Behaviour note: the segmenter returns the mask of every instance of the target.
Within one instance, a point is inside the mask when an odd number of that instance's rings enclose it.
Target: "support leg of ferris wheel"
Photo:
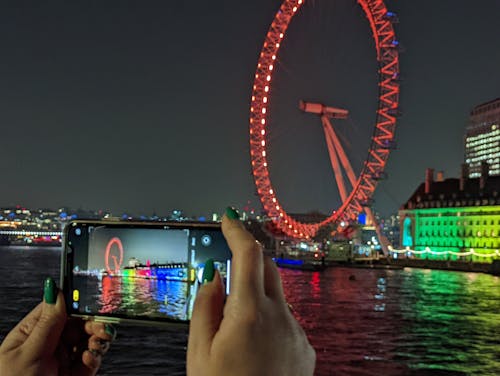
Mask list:
[[[357,180],[349,160],[335,132],[332,124],[331,124],[327,115],[323,115],[321,118],[323,125],[325,129],[325,134],[327,138],[327,143],[329,137],[333,145],[333,149],[328,148],[330,154],[336,151],[344,169],[350,182],[352,187],[356,186],[355,185]]]
[[[326,124],[328,129],[327,142],[330,156],[336,151],[346,172],[351,185],[354,187],[356,180],[355,174],[344,150],[339,140],[334,131],[334,129],[327,116],[323,114],[322,119],[324,127]],[[371,208],[365,205],[364,210],[369,220],[373,224],[383,252],[384,256],[388,257],[390,243],[386,236],[382,234],[380,228]],[[333,142],[334,150],[331,150],[330,146]],[[346,200],[343,196],[341,200]],[[328,142],[328,138],[332,139]]]
[[[347,198],[347,192],[345,187],[344,180],[342,172],[340,168],[339,160],[335,151],[335,147],[334,146],[333,141],[329,135],[327,126],[323,121],[323,126],[325,134],[325,138],[326,140],[331,162],[340,196],[343,203]],[[322,120],[324,118],[322,115]]]
[[[348,115],[348,110],[328,106],[318,103],[306,102],[301,100],[299,103],[299,108],[304,112],[316,114],[321,116],[324,131],[331,162],[337,184],[342,201],[346,200],[348,196],[345,186],[343,175],[340,167],[339,158],[345,170],[346,167],[345,162],[345,154],[337,153],[336,154],[335,137],[331,137],[332,127],[329,118],[342,119],[346,119]]]
[[[302,111],[321,115],[321,119],[323,126],[329,154],[338,188],[342,201],[347,200],[347,195],[342,172],[340,168],[339,158],[350,182],[353,188],[357,180],[348,158],[339,140],[329,119],[333,118],[338,119],[345,119],[349,116],[347,110],[326,106],[322,104],[300,101],[299,107]],[[365,205],[364,210],[369,220],[373,224],[383,252],[384,256],[388,257],[390,243],[387,238],[383,235],[370,207]]]

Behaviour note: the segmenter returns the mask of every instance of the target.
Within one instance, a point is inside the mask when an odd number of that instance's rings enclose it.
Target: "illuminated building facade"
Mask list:
[[[469,123],[466,129],[465,140],[465,162],[468,166],[469,172],[469,178],[478,178],[481,174],[481,163],[486,162],[489,166],[489,175],[500,175],[500,98],[491,101],[477,106],[471,111]]]
[[[467,177],[467,166],[463,164],[461,178],[444,179],[441,172],[434,182],[434,170],[427,169],[425,182],[421,184],[412,196],[401,208],[399,212],[402,251],[394,251],[399,254],[404,253],[406,257],[416,257],[432,259],[472,261],[477,262],[491,262],[495,259],[500,259],[500,176],[489,176],[484,163],[481,177],[473,179]]]

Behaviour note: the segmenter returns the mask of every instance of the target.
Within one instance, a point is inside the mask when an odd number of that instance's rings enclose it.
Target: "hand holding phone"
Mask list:
[[[63,295],[52,278],[47,278],[44,283],[43,300],[16,325],[6,336],[0,347],[0,375],[53,375],[57,374],[72,375],[95,375],[100,366],[102,358],[108,350],[111,342],[115,339],[116,332],[113,326],[106,324],[87,321],[87,322],[74,318],[68,320]]]
[[[230,295],[225,299],[221,280],[216,273],[213,280],[201,286],[196,302],[190,327],[187,360],[187,376],[212,375],[277,375],[306,376],[313,375],[315,366],[315,352],[286,302],[279,273],[274,262],[263,254],[262,247],[244,227],[233,210],[229,209],[222,221],[222,229],[233,255],[232,287]]]
[[[66,226],[62,264],[61,281],[69,315],[105,322],[130,322],[146,324],[177,323],[187,323],[190,319],[195,298],[198,290],[206,260],[212,258],[225,283],[228,294],[231,268],[231,253],[223,236],[219,224],[211,223],[185,223],[82,221],[73,221]]]

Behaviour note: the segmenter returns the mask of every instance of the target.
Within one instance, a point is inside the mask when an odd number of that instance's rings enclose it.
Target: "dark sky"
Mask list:
[[[119,238],[123,248],[123,253],[122,264],[115,266],[112,256],[118,257],[116,263],[120,263],[120,255],[118,246],[115,242],[110,248],[109,265],[111,269],[118,267],[121,269],[129,265],[129,261],[132,257],[138,259],[140,263],[146,264],[148,260],[152,263],[164,264],[169,263],[182,263],[188,261],[188,238],[189,234],[182,230],[164,231],[157,231],[150,229],[134,229],[134,231],[129,231],[121,229],[113,229],[102,227],[97,227],[89,240],[89,249],[90,247],[87,270],[106,268],[106,250],[109,243],[113,238]]]
[[[21,204],[32,208],[65,206],[112,210],[116,214],[168,213],[178,207],[191,216],[223,211],[226,205],[244,206],[249,199],[256,209],[260,208],[250,171],[248,136],[248,110],[255,67],[265,34],[281,2],[276,0],[223,1],[29,1],[2,1],[0,5],[0,132],[2,162],[1,166],[0,205]],[[271,178],[284,208],[292,212],[335,209],[339,201],[319,120],[297,111],[298,99],[321,101],[351,110],[351,119],[336,125],[355,169],[364,160],[375,117],[377,69],[370,31],[360,8],[354,0],[310,0],[292,22],[282,48],[273,81],[268,144]],[[463,132],[470,109],[478,104],[500,97],[499,0],[386,1],[389,9],[398,13],[400,22],[396,30],[405,51],[401,56],[401,110],[403,114],[397,130],[398,149],[391,154],[387,170],[389,179],[380,184],[375,196],[375,209],[384,214],[394,213],[422,181],[426,166],[445,171],[445,176],[457,176],[463,157]]]

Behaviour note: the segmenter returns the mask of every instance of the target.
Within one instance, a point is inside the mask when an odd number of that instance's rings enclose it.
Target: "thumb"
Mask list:
[[[66,322],[66,310],[63,295],[56,286],[55,281],[51,278],[46,278],[44,285],[44,301],[42,304],[42,311],[38,320],[34,326],[32,331],[25,343],[24,346],[29,349],[29,353],[34,357],[38,357],[55,354],[54,353],[59,343],[62,332]]]
[[[208,355],[214,336],[218,330],[223,317],[224,297],[224,292],[220,275],[213,267],[213,260],[206,261],[203,277],[204,284],[200,288],[196,298],[190,324],[188,347],[188,359],[204,354]]]

